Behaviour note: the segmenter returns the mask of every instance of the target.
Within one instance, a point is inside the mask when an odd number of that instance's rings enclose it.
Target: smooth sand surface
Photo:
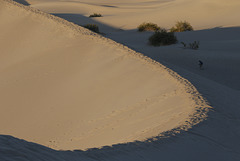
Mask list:
[[[105,36],[125,45],[120,45],[110,40],[98,36],[72,24],[41,12],[18,5],[7,0],[0,0],[0,51],[1,55],[0,72],[0,134],[6,134],[0,136],[0,160],[14,161],[18,160],[25,161],[64,161],[68,160],[81,161],[134,161],[158,160],[175,161],[240,161],[240,86],[239,82],[240,78],[240,31],[239,10],[240,6],[238,0],[179,0],[171,1],[125,0],[121,1],[85,0],[15,0],[24,3],[28,2],[32,6],[63,18],[76,24],[97,23]],[[174,45],[161,47],[153,47],[148,44],[148,38],[153,32],[138,33],[136,27],[144,21],[157,23],[163,27],[170,28],[178,20],[188,20],[195,29],[204,29],[199,31],[176,33],[179,43]],[[196,40],[201,41],[199,50],[184,49],[180,42],[190,43]],[[19,139],[35,142],[57,149],[81,149],[111,145],[101,148],[91,148],[85,151],[58,151]],[[129,48],[144,54],[172,69],[174,72],[136,53]],[[213,108],[206,114],[209,106],[205,104],[202,98],[189,81],[192,83]],[[94,12],[104,14],[99,18],[87,18]],[[204,69],[200,70],[198,64],[199,59],[204,62]],[[195,115],[187,116],[195,111]],[[152,135],[152,139],[144,140]],[[6,135],[12,135],[19,138],[15,138]],[[142,140],[133,142],[134,139]],[[179,128],[170,129],[175,126]],[[176,72],[183,77],[178,76]]]
[[[66,0],[27,0],[32,6],[49,13],[79,14],[87,17],[93,13],[101,13],[103,17],[93,19],[102,23],[117,29],[134,29],[140,24],[144,22],[152,22],[157,24],[162,27],[169,28],[173,26],[177,21],[185,20],[190,22],[196,29],[203,29],[217,27],[221,26],[222,27],[236,26],[239,25],[239,18],[240,12],[239,8],[240,4],[240,1],[236,0],[202,0],[198,1],[194,0],[158,0],[154,1],[150,0],[126,0],[122,1],[106,0],[76,0],[72,1]],[[83,21],[79,17],[79,22]]]
[[[175,73],[161,65],[121,45],[61,19],[27,7],[20,6],[5,1],[0,1],[0,42],[1,46],[0,65],[0,106],[1,110],[0,117],[0,133],[10,135],[57,149],[83,149],[147,139],[166,131],[170,131],[174,128],[181,127],[191,120],[196,110],[207,106],[193,86]],[[192,123],[198,123],[205,115]]]

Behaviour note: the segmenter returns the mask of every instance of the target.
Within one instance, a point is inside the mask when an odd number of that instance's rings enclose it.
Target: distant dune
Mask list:
[[[79,14],[87,17],[91,14],[95,12],[100,13],[105,16],[95,20],[97,21],[117,29],[119,28],[128,30],[131,29],[135,29],[140,23],[145,22],[152,22],[157,24],[162,27],[169,28],[173,26],[177,21],[185,20],[190,22],[196,29],[204,29],[216,27],[240,26],[238,19],[239,19],[240,12],[239,8],[240,4],[240,0],[158,0],[154,1],[150,0],[130,0],[126,1],[104,0],[76,0],[72,1],[64,0],[27,0],[32,6],[49,13]],[[79,23],[84,20],[79,19]]]
[[[0,59],[0,133],[10,135],[57,149],[82,149],[146,139],[157,135],[165,131],[170,131],[174,132],[186,129],[197,123],[206,116],[204,112],[198,116],[202,108],[208,107],[195,88],[186,80],[160,64],[113,41],[93,33],[83,28],[56,17],[31,8],[22,6],[7,0],[0,0],[0,46],[1,50]]]

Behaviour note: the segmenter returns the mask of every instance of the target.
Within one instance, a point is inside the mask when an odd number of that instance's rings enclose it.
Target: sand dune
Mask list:
[[[239,21],[238,21],[240,12],[239,10],[240,2],[237,0],[203,0],[199,1],[193,0],[159,0],[155,1],[143,0],[139,1],[135,0],[125,1],[117,1],[95,0],[87,1],[89,0],[80,0],[70,1],[66,0],[62,1],[58,0],[27,0],[32,6],[49,13],[72,13],[79,14],[83,15],[87,17],[94,12],[101,13],[104,17],[95,19],[98,21],[107,25],[115,28],[128,29],[134,29],[143,22],[151,22],[156,23],[160,26],[167,28],[172,27],[176,21],[185,20],[190,21],[193,26],[197,29],[202,29],[211,28],[219,26],[224,27],[235,26],[239,26]],[[78,20],[81,22],[81,19]]]
[[[61,19],[28,7],[24,7],[10,1],[2,0],[0,4],[0,38],[1,49],[0,62],[0,105],[1,109],[0,120],[0,133],[10,135],[57,149],[82,149],[146,139],[155,136],[165,131],[170,131],[175,128],[185,128],[199,122],[204,115],[196,120],[191,120],[196,111],[207,106],[192,85],[172,71],[146,57],[108,39],[104,38],[78,26]]]
[[[9,0],[0,0],[0,141],[0,160],[14,161],[18,160],[25,161],[64,161],[68,160],[83,161],[134,161],[159,160],[174,161],[178,160],[195,161],[240,161],[240,155],[240,91],[240,67],[239,60],[240,41],[239,0],[203,0],[199,1],[191,0],[159,0],[155,1],[147,0],[124,0],[120,1],[98,0],[15,0],[21,2],[28,2],[31,6],[53,14],[80,25],[88,23],[97,23],[105,36],[128,46],[124,46],[95,34],[73,24],[37,10],[14,3]],[[204,29],[199,31],[176,33],[178,40],[189,43],[199,39],[200,43],[200,50],[183,49],[180,43],[174,45],[161,47],[151,47],[147,42],[151,32],[140,33],[136,31],[136,26],[144,21],[151,21],[169,29],[177,20],[188,20],[197,29]],[[44,146],[56,149],[90,149],[82,151],[59,151],[51,149]],[[87,18],[94,12],[101,13],[105,17],[97,18]],[[207,119],[203,120],[209,107],[202,98],[203,96],[213,108],[209,111]],[[129,47],[167,66],[168,68],[128,48]],[[199,70],[198,63],[199,58],[204,62],[204,70]],[[176,71],[181,77],[171,70]],[[39,143],[45,146],[34,144]]]
[[[233,0],[207,1],[203,0],[199,1],[189,0],[161,1],[125,1],[121,2],[115,1],[102,1],[90,0],[92,1],[77,0],[73,2],[67,0],[63,1],[53,0],[49,1],[37,0],[29,0],[32,6],[53,14],[80,25],[89,24],[87,23],[97,24],[102,32],[109,38],[126,45],[133,49],[138,51],[162,63],[176,65],[187,70],[234,89],[240,89],[239,83],[239,60],[238,56],[239,46],[239,31],[240,21],[238,21],[240,13],[240,4],[238,0]],[[148,39],[152,33],[140,33],[136,31],[136,27],[144,21],[157,23],[161,26],[169,28],[178,20],[188,20],[193,26],[198,31],[194,32],[180,33],[177,34],[179,42],[189,43],[195,41],[200,41],[201,51],[192,52],[191,50],[182,50],[182,45],[178,44],[174,47],[155,48],[148,45]],[[199,72],[197,64],[199,59],[203,60],[208,73],[203,72]],[[94,12],[102,13],[104,17],[96,18],[89,18],[87,17]],[[126,6],[131,6],[136,8],[126,8]],[[118,30],[124,28],[128,30]],[[142,7],[149,8],[144,10]],[[116,6],[114,7],[105,7],[107,6]],[[205,29],[201,31],[197,29]],[[165,23],[159,23],[160,21]]]

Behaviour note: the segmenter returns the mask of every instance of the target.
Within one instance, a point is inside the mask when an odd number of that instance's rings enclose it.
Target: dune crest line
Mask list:
[[[0,81],[1,111],[6,112],[0,116],[1,128],[0,133],[10,135],[48,146],[55,149],[83,149],[130,142],[137,140],[143,141],[159,139],[172,136],[182,131],[186,131],[207,118],[207,114],[211,107],[192,84],[172,70],[142,54],[112,40],[104,37],[63,19],[30,7],[22,5],[11,0],[0,0],[2,12],[0,16],[3,33],[0,42],[2,50],[0,65],[1,77]],[[16,29],[12,34],[10,30]],[[3,123],[8,121],[8,125]]]

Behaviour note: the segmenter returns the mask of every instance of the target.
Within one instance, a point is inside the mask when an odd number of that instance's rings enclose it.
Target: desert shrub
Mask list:
[[[177,39],[173,32],[168,32],[164,30],[160,30],[162,31],[158,31],[153,34],[149,39],[150,44],[154,46],[158,46],[169,45],[177,43]]]
[[[193,27],[191,26],[189,22],[183,21],[178,21],[175,26],[170,29],[171,32],[178,32],[189,31],[193,31]]]
[[[138,31],[142,32],[145,31],[158,31],[162,29],[156,24],[152,23],[143,23],[138,26]]]
[[[199,41],[194,41],[193,43],[189,43],[189,48],[196,50],[199,48]]]
[[[183,42],[180,43],[185,47],[183,48],[187,48],[187,44]]]
[[[94,32],[99,33],[99,27],[97,25],[93,24],[87,24],[82,27],[84,27]]]
[[[180,43],[184,46],[182,47],[186,49],[187,48],[188,48],[196,50],[200,47],[199,46],[200,42],[198,41],[194,41],[193,43],[189,43],[188,47],[187,44],[183,42]]]
[[[93,13],[95,14],[92,14],[88,17],[102,17],[102,15],[97,13]]]

